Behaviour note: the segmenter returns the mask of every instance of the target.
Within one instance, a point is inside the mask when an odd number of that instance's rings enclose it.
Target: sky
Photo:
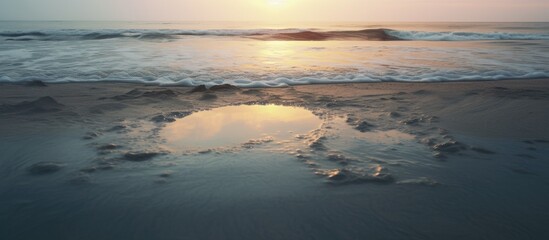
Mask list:
[[[138,21],[265,21],[269,22],[302,21],[368,21],[372,22],[395,21],[501,21],[513,22],[518,21],[549,21],[549,0],[0,0],[0,20],[94,20],[107,21],[111,20]]]

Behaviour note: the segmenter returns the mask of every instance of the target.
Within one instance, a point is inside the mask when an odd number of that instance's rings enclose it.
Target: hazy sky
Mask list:
[[[129,20],[152,21],[187,20],[259,21],[271,21],[275,22],[292,21],[549,21],[549,0],[0,0],[0,20]]]

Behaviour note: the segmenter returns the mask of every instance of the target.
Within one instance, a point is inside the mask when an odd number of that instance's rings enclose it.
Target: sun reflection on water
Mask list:
[[[271,65],[290,64],[294,65],[296,63],[291,59],[295,59],[293,55],[295,54],[294,48],[290,47],[291,43],[287,41],[263,41],[263,47],[260,51],[260,55],[263,60],[264,58],[263,64]]]

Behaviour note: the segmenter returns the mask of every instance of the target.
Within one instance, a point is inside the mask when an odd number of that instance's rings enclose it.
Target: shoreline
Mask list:
[[[383,81],[361,82],[341,82],[319,83],[310,83],[281,86],[251,86],[253,87],[245,86],[235,86],[244,89],[258,89],[281,88],[304,86],[325,85],[338,85],[361,84],[437,84],[468,83],[475,84],[473,83],[498,82],[509,82],[532,81],[549,81],[549,77],[540,77],[538,78],[529,78],[519,79],[515,78],[503,79],[487,79],[465,80],[455,80],[433,81]],[[59,85],[82,84],[120,84],[137,85],[163,87],[192,88],[203,85],[180,85],[173,83],[139,82],[119,80],[107,81],[83,81],[61,82],[44,82],[40,80],[31,80],[29,81],[12,82],[8,81],[0,81],[0,86],[5,85],[23,86],[35,83],[47,85]],[[225,85],[225,83],[221,84],[214,84],[210,86],[221,85]]]
[[[105,113],[122,118],[138,118],[140,113],[146,116],[177,110],[195,111],[231,105],[255,103],[296,105],[318,110],[326,114],[361,114],[363,118],[368,118],[361,111],[369,112],[375,110],[376,114],[395,112],[399,112],[401,122],[404,118],[424,114],[433,115],[440,119],[439,125],[455,129],[459,132],[484,136],[538,137],[549,136],[549,130],[541,127],[544,121],[549,121],[549,113],[543,104],[549,104],[549,79],[524,80],[472,81],[450,82],[388,82],[317,84],[267,88],[221,88],[214,91],[202,89],[192,92],[195,87],[175,86],[161,86],[148,84],[104,82],[47,84],[46,88],[39,84],[1,84],[0,95],[0,106],[16,105],[22,102],[35,100],[41,97],[50,97],[64,106],[61,112],[65,110],[81,117],[87,117],[101,121],[112,117],[94,113]],[[10,118],[17,117],[40,116],[42,114],[18,114],[4,114]],[[392,123],[394,128],[401,127],[399,123]],[[487,120],[494,123],[484,127]],[[380,121],[381,117],[377,118],[370,121]],[[399,107],[408,110],[398,111]],[[133,95],[132,90],[139,92]]]

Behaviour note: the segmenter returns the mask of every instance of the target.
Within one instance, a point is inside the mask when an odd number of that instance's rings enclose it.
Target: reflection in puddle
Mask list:
[[[303,134],[315,129],[319,128],[322,122],[319,118],[304,108],[273,105],[242,105],[238,106],[233,106],[223,107],[195,113],[166,126],[162,131],[162,135],[167,141],[169,147],[176,149],[183,149],[188,150],[192,149],[211,148],[230,146],[241,144],[256,140],[266,139],[279,141],[289,139],[298,134]]]

